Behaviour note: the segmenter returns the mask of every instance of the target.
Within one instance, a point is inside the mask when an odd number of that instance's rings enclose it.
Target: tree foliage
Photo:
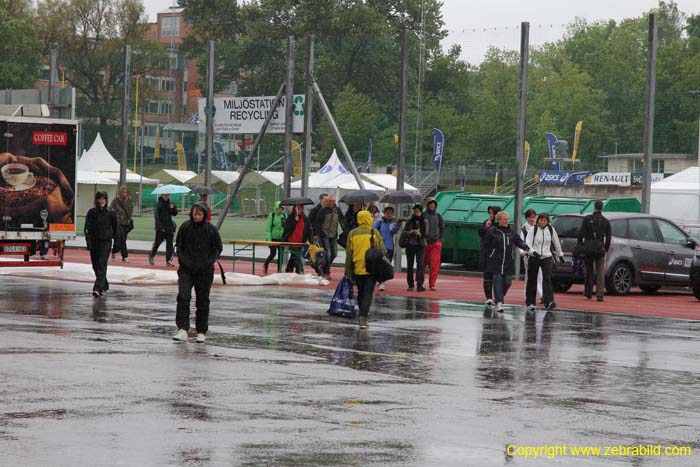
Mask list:
[[[42,62],[41,49],[41,44],[38,33],[33,24],[33,12],[31,8],[31,2],[27,0],[0,0],[0,89],[13,89],[30,88],[32,84],[39,76]]]

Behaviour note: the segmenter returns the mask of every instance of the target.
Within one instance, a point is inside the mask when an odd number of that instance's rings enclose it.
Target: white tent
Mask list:
[[[76,203],[77,215],[82,216],[86,214],[88,210],[94,206],[94,197],[97,191],[106,191],[110,201],[116,194],[116,188],[117,182],[105,176],[101,172],[83,170],[78,172],[77,181],[77,190]]]
[[[700,167],[690,167],[682,171],[668,177],[651,185],[650,210],[651,214],[662,216],[683,225],[700,225]]]
[[[184,170],[163,169],[151,175],[151,178],[158,179],[161,184],[183,184],[188,181],[197,176],[196,172]]]
[[[78,178],[80,179],[80,172],[97,172],[114,181],[119,182],[120,174],[120,164],[111,154],[107,149],[104,144],[99,133],[98,133],[92,145],[82,156],[78,162]],[[156,179],[144,177],[127,169],[126,178],[127,183],[139,183],[155,185],[160,182]]]
[[[387,192],[396,191],[397,177],[391,174],[363,173],[360,175],[363,179],[367,180],[373,184],[383,187]],[[404,191],[417,193],[418,189],[413,186],[409,184],[404,182]]]

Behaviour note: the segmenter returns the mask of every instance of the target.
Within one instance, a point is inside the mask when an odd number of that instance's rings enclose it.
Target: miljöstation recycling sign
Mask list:
[[[232,134],[259,133],[265,120],[271,109],[275,96],[262,96],[258,97],[214,97],[214,132]],[[304,95],[295,95],[292,103],[293,107],[293,132],[298,133],[303,132],[303,125],[305,105]],[[282,97],[280,105],[274,110],[274,114],[266,133],[285,133],[285,112],[286,98]],[[205,98],[198,98],[199,120],[199,132],[205,132],[207,115]]]

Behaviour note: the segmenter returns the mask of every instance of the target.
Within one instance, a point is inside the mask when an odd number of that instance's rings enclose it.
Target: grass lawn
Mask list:
[[[265,231],[266,219],[252,219],[231,217],[227,217],[222,226],[220,233],[223,241],[235,239],[265,240]],[[152,215],[148,215],[143,217],[134,216],[134,229],[129,235],[129,240],[137,240],[152,241],[154,238],[154,219]],[[77,228],[78,235],[83,235],[85,217],[78,217]],[[180,214],[174,218],[179,227],[187,218],[185,214]],[[219,218],[215,217],[212,220],[215,225]]]

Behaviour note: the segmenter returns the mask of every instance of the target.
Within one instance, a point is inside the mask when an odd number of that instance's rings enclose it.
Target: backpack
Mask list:
[[[365,255],[365,269],[380,283],[393,279],[394,275],[393,267],[386,256],[383,248],[374,245],[374,241],[375,229],[372,228],[370,238],[370,246]]]

